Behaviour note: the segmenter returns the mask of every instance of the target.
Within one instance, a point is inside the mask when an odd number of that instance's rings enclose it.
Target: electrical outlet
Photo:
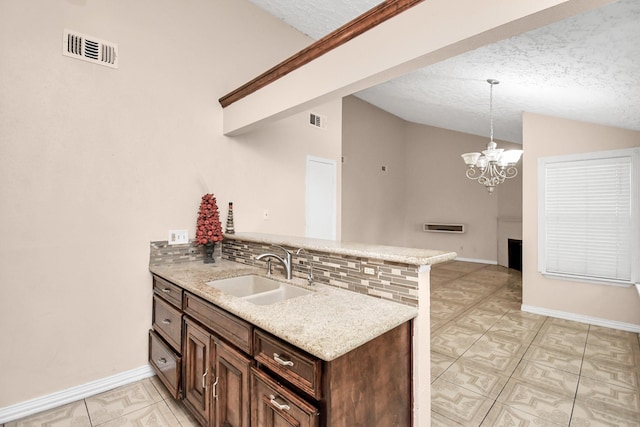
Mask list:
[[[270,213],[268,209],[264,209],[263,212],[263,220],[265,220],[265,221],[270,219]]]
[[[364,274],[369,275],[376,275],[376,269],[373,267],[366,267],[366,265],[363,269]]]
[[[186,244],[189,242],[188,239],[188,230],[184,229],[182,230],[169,230],[168,237],[168,245],[182,244]]]

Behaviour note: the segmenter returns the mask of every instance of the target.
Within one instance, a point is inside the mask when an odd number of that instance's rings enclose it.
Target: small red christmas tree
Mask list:
[[[198,245],[204,245],[208,243],[214,243],[223,240],[223,234],[221,224],[219,218],[219,213],[216,199],[213,194],[205,194],[202,198],[198,214],[195,243]]]

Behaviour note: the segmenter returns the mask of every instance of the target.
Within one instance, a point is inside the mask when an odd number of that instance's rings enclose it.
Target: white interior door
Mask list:
[[[336,236],[336,160],[326,159],[311,156],[307,156],[306,175],[306,237],[335,240]]]

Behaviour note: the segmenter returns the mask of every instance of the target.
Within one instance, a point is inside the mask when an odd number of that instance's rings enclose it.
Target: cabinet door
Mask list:
[[[211,377],[215,376],[211,369],[212,351],[210,334],[201,327],[189,319],[185,318],[185,331],[183,353],[183,364],[184,368],[183,375],[184,381],[185,403],[190,409],[199,422],[205,426],[209,426],[210,412],[210,397],[208,391],[211,381]]]
[[[319,427],[319,414],[316,408],[297,396],[291,391],[275,382],[263,372],[253,368],[251,375],[251,414],[251,427]]]
[[[217,427],[250,427],[250,401],[249,388],[251,360],[239,352],[231,348],[222,341],[215,339],[215,357],[216,383],[212,391],[215,421],[213,425]]]

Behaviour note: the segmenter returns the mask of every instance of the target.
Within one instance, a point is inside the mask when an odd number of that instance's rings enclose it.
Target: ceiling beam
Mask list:
[[[223,110],[223,132],[227,135],[240,134],[262,125],[305,110],[333,99],[343,97],[412,71],[494,42],[546,25],[608,3],[613,0],[487,0],[480,2],[473,0],[431,0],[411,5],[409,9],[326,51],[307,62],[284,73],[276,67],[267,72],[277,77],[261,87],[227,103]]]

